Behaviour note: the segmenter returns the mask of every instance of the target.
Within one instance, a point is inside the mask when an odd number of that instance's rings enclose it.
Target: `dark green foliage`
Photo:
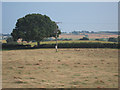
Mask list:
[[[81,34],[80,33],[79,31],[73,31],[72,34],[77,35]]]
[[[65,48],[117,48],[117,44],[105,43],[69,43],[71,44],[66,43],[64,44],[59,44],[58,47]]]
[[[30,41],[34,40],[38,42],[38,43],[45,38],[52,37],[56,36],[55,35],[54,31],[58,28],[58,27],[55,22],[51,20],[48,16],[39,14],[29,14],[24,17],[19,19],[18,18],[16,25],[15,30],[14,28],[11,34],[16,42],[18,40],[16,39],[22,38],[23,40]],[[59,35],[61,32],[62,31],[58,30],[58,37]]]
[[[108,39],[106,38],[102,38],[98,39],[94,39],[97,41],[108,41]]]
[[[120,48],[120,36],[118,36],[118,48]]]
[[[113,42],[117,42],[117,38],[111,37],[108,39],[108,41]]]
[[[59,41],[72,41],[72,39],[64,38],[58,38],[57,40]],[[57,41],[55,40],[57,39],[46,38],[48,39],[41,40],[44,41]]]
[[[118,45],[119,44],[113,43],[59,43],[58,46],[58,48],[119,48]],[[55,44],[42,44],[42,46],[41,44],[39,48],[54,48],[55,46]]]
[[[16,49],[23,49],[30,48],[32,46],[30,45],[22,45],[15,43],[10,43],[6,44],[8,43],[3,43],[2,45],[2,49],[9,49],[7,50]]]
[[[120,36],[118,36],[118,41],[120,44]]]
[[[12,37],[8,37],[10,38],[7,38],[6,42],[9,43],[14,43],[14,41]]]
[[[65,38],[67,39],[61,39],[64,41],[71,41],[73,39],[69,39]]]
[[[118,44],[116,43],[59,43],[58,46],[58,48],[120,48]],[[13,49],[29,49],[42,48],[55,48],[55,45],[57,44],[43,44],[38,47],[31,47],[30,45],[26,45],[12,44],[4,44],[6,43],[2,44],[2,49],[10,49],[8,50]]]
[[[95,39],[96,41],[100,41],[100,39]]]
[[[82,38],[82,39],[79,40],[89,40],[89,38],[85,37]]]

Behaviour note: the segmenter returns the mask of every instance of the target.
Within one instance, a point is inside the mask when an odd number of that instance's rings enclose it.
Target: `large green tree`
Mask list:
[[[13,38],[15,41],[19,39],[20,38],[24,39],[23,40],[29,41],[36,40],[37,42],[38,47],[40,42],[40,41],[44,39],[45,38],[51,37],[55,37],[55,30],[59,28],[58,27],[57,24],[48,17],[49,16],[38,14],[29,14],[24,17],[18,19],[16,25],[16,26],[13,30],[11,34]],[[59,35],[61,32],[62,31],[58,30],[58,35],[56,36],[60,36]]]

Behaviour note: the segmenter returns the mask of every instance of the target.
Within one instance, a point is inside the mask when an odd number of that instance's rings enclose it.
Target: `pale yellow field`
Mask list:
[[[118,50],[116,49],[61,49],[56,53],[54,49],[33,49],[29,50],[20,50],[2,51],[2,81],[3,79],[2,86],[4,88],[59,88],[108,88],[117,88],[118,86]]]
[[[87,34],[87,33],[84,35],[80,35],[66,34],[62,34],[58,37],[61,38],[66,38],[79,39],[85,37],[85,35],[88,35],[89,39],[94,39],[97,38],[95,39],[99,38],[97,39],[104,38],[108,38],[112,37],[117,38],[119,36],[117,35],[116,35],[112,34],[114,35],[108,34]]]
[[[118,42],[114,42],[102,41],[94,41],[82,40],[83,41],[77,40],[74,40],[70,41],[57,41],[58,45],[60,43],[116,43]],[[44,41],[42,42],[41,40],[40,44],[56,44],[56,41]],[[32,46],[32,47],[38,44],[36,43],[38,42],[32,42],[34,43],[30,42],[32,43],[22,43],[24,44],[28,44]]]

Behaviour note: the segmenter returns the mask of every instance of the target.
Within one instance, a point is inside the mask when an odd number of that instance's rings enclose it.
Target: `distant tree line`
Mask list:
[[[83,42],[81,43],[60,43],[58,44],[58,48],[120,48],[120,46],[116,43],[103,43],[93,42],[95,43],[90,42],[86,43],[88,42]],[[38,47],[31,47],[30,45],[26,45],[12,44],[8,44],[4,43],[2,47],[4,49],[27,49],[42,48],[54,48],[55,44],[42,44]]]
[[[119,48],[120,46],[119,44],[120,44],[120,43],[106,43],[94,42],[89,42],[75,43],[62,43],[62,42],[58,44],[58,47],[61,48]],[[26,45],[18,44],[15,42],[14,42],[13,38],[8,38],[7,40],[7,44],[5,43],[3,43],[2,48],[5,49],[27,49],[25,48],[30,49],[35,48],[37,47],[31,47],[31,45]],[[39,48],[54,48],[55,44],[43,44],[38,47]],[[116,41],[120,42],[120,36],[117,38],[109,38],[108,41],[113,42],[118,42]],[[89,38],[84,37],[82,38],[78,40],[89,40]],[[71,39],[63,39],[63,42],[65,40],[66,41],[73,40]],[[95,39],[99,41],[101,40],[99,39]]]
[[[116,34],[120,35],[120,32],[118,31],[97,31],[99,32],[91,31],[72,31],[74,32],[70,32],[75,35],[80,35],[80,33],[87,33],[91,34],[89,33],[100,34],[107,33],[111,34],[115,34],[118,35]]]
[[[94,39],[97,41],[103,41],[116,42],[120,42],[120,36],[118,36],[118,38],[111,37],[107,39],[102,38],[98,39]],[[8,43],[16,43],[12,37],[10,37],[5,41]],[[58,40],[63,41],[72,41],[74,39],[68,38],[58,38]],[[45,38],[47,39],[43,39],[42,41],[55,41],[57,39],[49,38]],[[91,40],[87,37],[82,37],[84,38],[77,39],[80,40]],[[32,42],[37,42],[34,40],[32,40]]]

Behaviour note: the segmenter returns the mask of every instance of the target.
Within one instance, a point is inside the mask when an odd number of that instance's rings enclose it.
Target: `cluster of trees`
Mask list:
[[[120,35],[120,31],[100,31],[96,32],[92,31],[72,31],[74,32],[70,32],[75,35],[80,35],[80,33],[87,33],[92,34],[90,33],[101,34],[105,34],[106,33],[110,34],[114,34],[118,35],[116,34]]]
[[[110,42],[117,42],[119,40],[116,38],[111,37],[107,40]]]
[[[118,36],[118,38],[111,37],[109,38],[108,39],[109,42],[120,42],[120,36]],[[85,37],[84,37],[81,39],[78,40],[89,40],[89,38]],[[96,39],[94,40],[101,41],[105,41],[102,39]]]
[[[7,38],[6,42],[9,43],[13,43],[14,41],[15,40],[11,37]]]
[[[94,33],[94,31],[88,32],[90,31],[72,31],[74,32],[70,32],[75,35],[79,35],[81,33]]]
[[[120,36],[117,37],[119,38],[110,37],[108,40],[108,41],[113,42],[120,42]]]
[[[26,41],[28,41],[28,42],[33,40],[37,41],[37,45],[39,46],[40,45],[40,41],[44,39],[45,38],[52,37],[56,37],[55,29],[56,31],[57,29],[57,37],[58,37],[60,33],[61,35],[61,32],[58,28],[57,24],[48,17],[49,16],[38,14],[30,14],[26,15],[27,16],[21,18],[17,20],[16,26],[13,30],[11,34],[13,38],[14,41],[16,41],[20,38],[21,38]]]
[[[120,31],[100,31],[97,33],[106,33],[119,35],[120,33]]]
[[[78,40],[89,40],[89,38],[85,37],[84,37],[81,39]]]

